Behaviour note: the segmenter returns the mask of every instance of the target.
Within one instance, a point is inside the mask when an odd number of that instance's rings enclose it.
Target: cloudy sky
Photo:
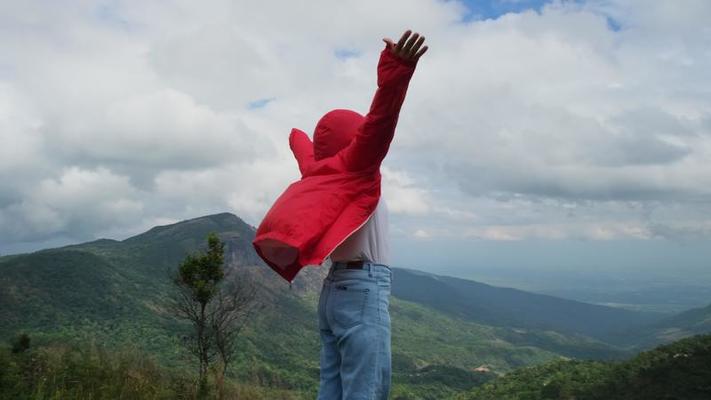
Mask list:
[[[704,0],[657,1],[639,0],[540,1],[522,0],[448,1],[423,0],[375,1],[70,1],[0,1],[0,253],[9,254],[103,237],[123,239],[157,225],[229,210],[256,226],[272,202],[299,173],[286,142],[292,126],[311,133],[319,117],[335,107],[367,111],[376,85],[375,69],[384,36],[396,39],[408,27],[425,35],[430,47],[413,76],[390,153],[384,165],[384,194],[390,209],[394,264],[447,272],[456,267],[666,269],[711,267],[711,78],[711,2]]]

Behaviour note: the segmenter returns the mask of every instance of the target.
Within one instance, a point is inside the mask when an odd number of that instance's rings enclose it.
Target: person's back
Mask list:
[[[384,198],[381,197],[375,210],[365,224],[344,241],[331,253],[330,258],[333,261],[345,262],[358,260],[374,262],[389,265],[388,212]]]
[[[387,47],[381,51],[378,64],[377,89],[368,114],[364,116],[352,110],[334,109],[325,114],[317,123],[312,140],[302,131],[293,127],[288,143],[298,163],[302,179],[291,184],[278,198],[260,223],[252,243],[258,255],[277,273],[290,283],[305,266],[320,266],[327,260],[333,260],[320,292],[318,311],[321,346],[319,400],[387,399],[391,380],[390,326],[389,301],[392,273],[388,265],[387,210],[381,195],[381,181],[380,166],[389,149],[411,77],[421,55],[425,53],[424,38],[407,30],[396,44],[391,39],[384,39]]]
[[[381,196],[377,205],[364,224],[344,239],[330,254],[331,266],[323,284],[319,299],[318,312],[321,343],[319,400],[388,399],[391,381],[391,325],[389,311],[389,301],[393,276],[389,264],[388,222],[387,207]],[[406,43],[410,32],[406,31],[396,46],[386,41],[392,50],[407,48],[411,59],[415,61],[427,50],[426,46],[420,49],[425,37],[419,39],[417,33]],[[392,95],[397,101],[403,102],[407,85],[406,81],[398,94]],[[397,114],[390,117],[396,124]]]

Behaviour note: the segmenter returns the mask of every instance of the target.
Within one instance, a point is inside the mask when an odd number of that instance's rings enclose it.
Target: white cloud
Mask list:
[[[0,5],[0,47],[0,200],[1,246],[22,241],[44,241],[60,235],[78,239],[137,233],[152,223],[178,220],[212,212],[233,211],[255,225],[287,184],[299,177],[286,140],[292,126],[311,132],[318,118],[330,109],[346,107],[366,113],[375,88],[375,67],[384,35],[394,39],[409,27],[425,34],[430,46],[412,81],[385,168],[383,192],[393,213],[393,232],[409,237],[471,236],[491,240],[582,238],[594,240],[708,235],[702,217],[711,211],[711,107],[709,2],[688,0],[681,6],[663,2],[601,0],[551,3],[538,12],[526,11],[483,21],[459,22],[468,11],[462,2],[425,0],[388,2],[360,1],[308,3],[215,1],[205,2],[6,2]],[[262,108],[249,108],[249,103],[271,98]],[[621,29],[610,30],[608,17]],[[336,56],[345,49],[351,57]]]
[[[20,241],[50,238],[54,235],[66,235],[72,237],[82,237],[119,226],[125,226],[139,220],[142,215],[143,205],[140,194],[129,182],[128,177],[116,175],[105,168],[99,168],[95,170],[84,170],[77,167],[70,167],[63,170],[57,178],[43,179],[34,186],[28,187],[22,200],[2,209],[0,213],[0,235]]]
[[[414,231],[413,236],[414,237],[418,239],[427,239],[431,237],[431,236],[426,230],[422,229],[416,229],[418,230]]]
[[[388,206],[389,211],[396,214],[426,214],[430,211],[429,196],[426,190],[416,186],[414,180],[406,172],[393,170],[387,167],[382,167],[382,190]]]
[[[464,230],[461,237],[468,238],[495,240],[513,240],[536,239],[555,240],[568,239],[593,240],[608,240],[633,238],[640,239],[648,239],[653,236],[647,226],[640,225],[637,221],[606,221],[595,223],[543,223],[527,225],[508,225],[478,226]]]

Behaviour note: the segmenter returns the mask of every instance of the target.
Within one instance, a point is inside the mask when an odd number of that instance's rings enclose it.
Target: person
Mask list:
[[[387,233],[387,207],[381,196],[380,166],[389,149],[409,83],[420,58],[428,49],[419,33],[407,29],[396,43],[384,37],[385,47],[381,52],[377,68],[377,88],[368,113],[364,116],[352,110],[336,109],[329,111],[318,121],[311,141],[303,131],[293,128],[288,140],[302,175],[300,180],[291,184],[278,198],[267,213],[257,229],[252,246],[269,267],[290,283],[304,266],[318,266],[330,261],[330,267],[322,285],[318,305],[318,322],[321,342],[319,400],[388,399],[391,382],[391,341],[389,301],[393,276],[389,264]]]

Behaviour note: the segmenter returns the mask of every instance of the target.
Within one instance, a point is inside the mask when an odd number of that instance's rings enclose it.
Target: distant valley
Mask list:
[[[610,268],[591,271],[556,269],[541,269],[531,270],[523,267],[516,269],[492,269],[472,267],[449,267],[436,270],[450,269],[457,276],[490,284],[495,286],[517,288],[522,290],[596,304],[631,310],[663,313],[668,315],[711,304],[711,278],[708,271],[683,271],[674,274],[640,270],[632,271],[615,271]]]

